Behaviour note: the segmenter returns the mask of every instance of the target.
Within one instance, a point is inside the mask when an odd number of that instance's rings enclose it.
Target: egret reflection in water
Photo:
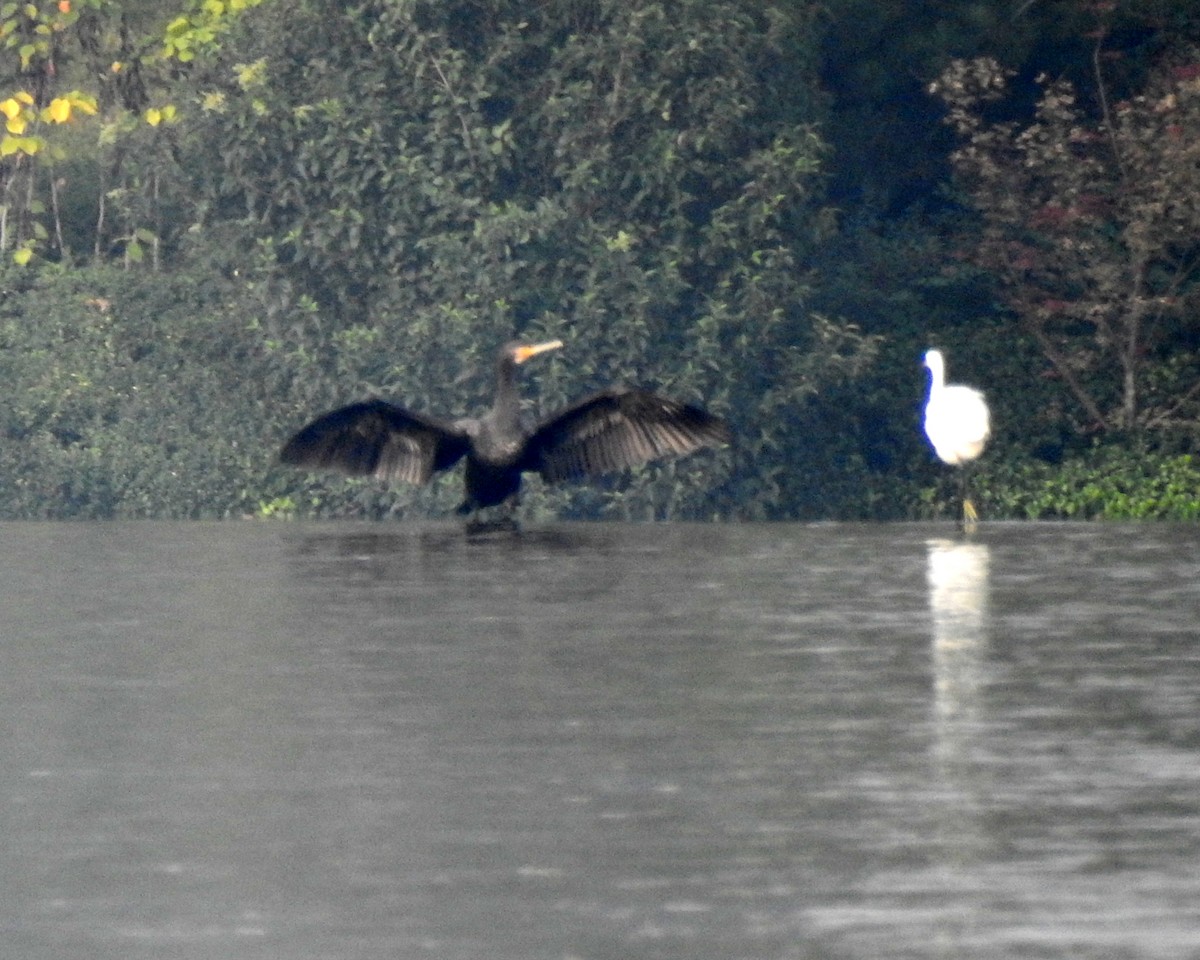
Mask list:
[[[983,669],[981,662],[986,642],[988,606],[989,549],[985,544],[932,538],[928,543],[927,575],[933,632],[932,641],[936,717],[939,727],[970,717],[975,707]]]
[[[990,846],[982,812],[989,806],[989,776],[978,760],[987,725],[983,699],[987,670],[989,549],[985,544],[933,538],[927,542],[927,577],[932,628],[931,655],[933,678],[932,704],[933,746],[937,775],[945,804],[938,829],[948,861],[960,863],[977,859]]]

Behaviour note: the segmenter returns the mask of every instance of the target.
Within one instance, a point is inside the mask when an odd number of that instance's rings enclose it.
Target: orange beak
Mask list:
[[[516,363],[521,364],[532,357],[541,353],[556,349],[562,348],[565,344],[560,340],[554,340],[536,344],[522,345],[516,348],[513,355]]]

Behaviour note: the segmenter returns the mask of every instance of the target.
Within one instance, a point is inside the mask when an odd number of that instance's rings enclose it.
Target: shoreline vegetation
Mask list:
[[[529,486],[519,515],[526,520],[924,520],[954,516],[958,485],[922,436],[926,349],[942,349],[956,377],[984,391],[994,432],[970,479],[981,520],[1197,520],[1200,500],[1200,3],[977,2],[944,12],[906,3],[719,0],[621,3],[381,0],[349,6],[331,0],[0,4],[0,519],[439,518],[452,514],[461,480],[453,475],[420,489],[288,470],[274,462],[282,441],[317,413],[376,395],[416,410],[473,415],[486,403],[493,345],[514,338],[564,340],[563,356],[528,374],[529,420],[605,384],[634,383],[710,410],[733,427],[731,448],[621,473],[593,485]]]

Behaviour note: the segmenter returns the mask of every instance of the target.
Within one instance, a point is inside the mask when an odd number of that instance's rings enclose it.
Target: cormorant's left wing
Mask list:
[[[733,435],[725,421],[698,407],[668,399],[649,391],[629,388],[610,388],[591,395],[539,422],[528,440],[521,469],[538,472],[547,482],[575,479],[632,467],[661,457],[686,455],[702,448],[730,443]]]

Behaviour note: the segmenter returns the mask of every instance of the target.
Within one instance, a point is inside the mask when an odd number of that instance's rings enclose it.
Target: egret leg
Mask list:
[[[962,508],[961,529],[965,532],[971,532],[976,528],[978,521],[978,514],[970,496],[969,487],[969,466],[965,465],[961,468],[960,485],[960,493]]]

